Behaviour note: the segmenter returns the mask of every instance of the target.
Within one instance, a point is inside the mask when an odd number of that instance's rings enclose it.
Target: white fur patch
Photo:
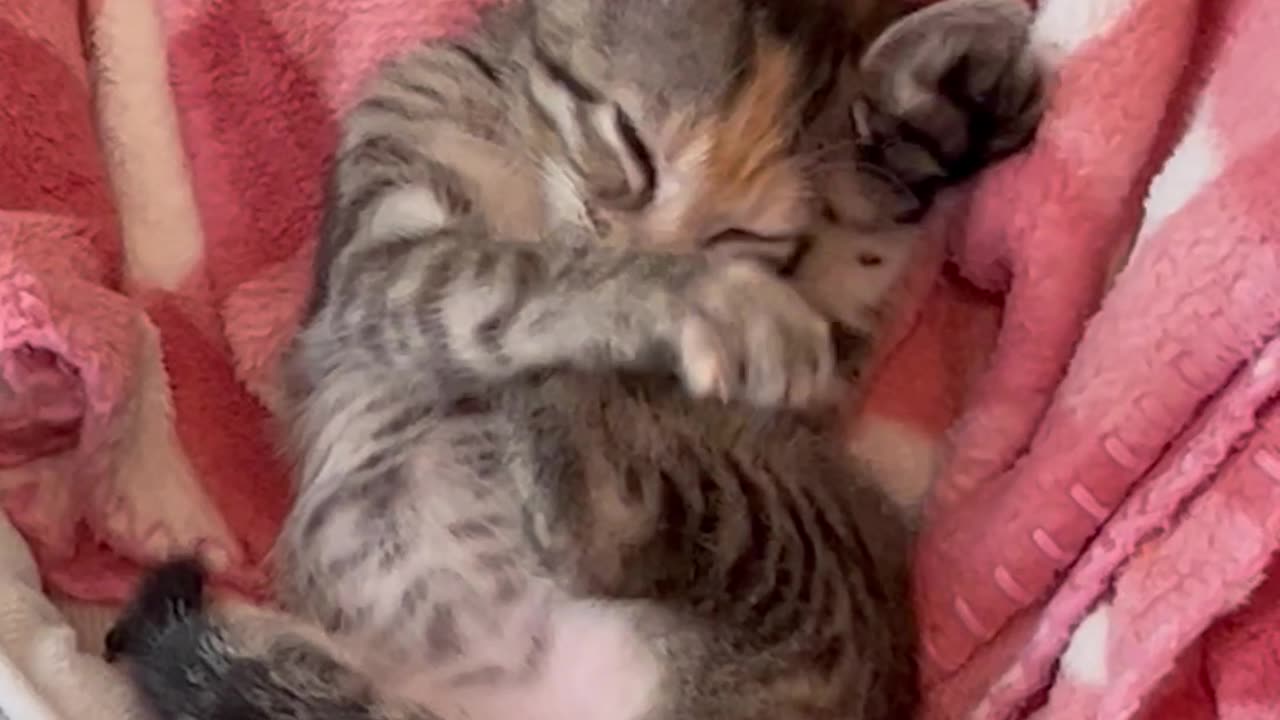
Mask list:
[[[655,703],[661,672],[655,658],[641,643],[628,617],[621,609],[576,600],[553,612],[552,635],[545,675],[538,694],[548,712],[536,714],[547,720],[635,720],[644,716]],[[511,707],[501,718],[520,716],[518,707]]]
[[[562,164],[552,161],[545,161],[541,168],[543,192],[547,218],[578,218],[585,222],[586,208],[580,189],[571,171]]]
[[[530,73],[529,80],[533,98],[540,108],[549,115],[553,123],[571,148],[580,148],[584,141],[575,113],[576,101],[566,90],[542,72],[535,71]]]
[[[1085,618],[1076,629],[1062,658],[1062,668],[1064,673],[1075,682],[1086,686],[1099,687],[1104,686],[1108,679],[1107,652],[1109,632],[1109,605],[1101,605]]]
[[[649,716],[659,697],[662,671],[655,655],[644,646],[627,611],[615,605],[582,601],[563,601],[551,611],[549,639],[536,676],[530,681],[502,683],[460,690],[445,690],[426,676],[421,684],[400,691],[405,696],[444,716],[480,720],[637,720]]]
[[[396,190],[386,195],[379,203],[370,221],[369,233],[372,237],[379,238],[428,232],[439,228],[449,221],[449,212],[432,191],[421,186],[408,186]]]

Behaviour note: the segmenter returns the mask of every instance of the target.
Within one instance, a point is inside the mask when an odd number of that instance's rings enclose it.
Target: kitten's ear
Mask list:
[[[1029,45],[1033,14],[1023,0],[943,0],[900,19],[880,35],[862,57],[859,68],[865,93],[854,109],[854,122],[864,142],[881,150],[883,164],[910,185],[959,180],[1028,143],[1043,114],[1043,68]]]
[[[656,173],[652,158],[630,119],[618,104],[601,98],[577,81],[564,68],[537,62],[530,71],[530,99],[542,113],[562,142],[577,178],[594,201],[608,207],[638,211],[652,200]]]

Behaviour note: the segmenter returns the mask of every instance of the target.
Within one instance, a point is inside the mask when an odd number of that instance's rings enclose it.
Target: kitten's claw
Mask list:
[[[688,391],[696,397],[715,397],[725,401],[740,400],[759,406],[803,407],[828,398],[835,385],[834,352],[828,322],[791,287],[754,261],[737,260],[716,266],[694,287],[692,310],[682,323],[678,340],[681,372]]]

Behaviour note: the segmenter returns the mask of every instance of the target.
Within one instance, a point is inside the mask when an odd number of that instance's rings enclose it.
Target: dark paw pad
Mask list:
[[[944,186],[964,179],[1025,146],[1034,135],[1044,111],[1044,70],[1029,44],[1030,12],[1020,0],[946,0],[911,14],[888,29],[870,48],[861,62],[865,91],[851,112],[851,120],[861,143],[862,159],[896,175],[923,199]]]

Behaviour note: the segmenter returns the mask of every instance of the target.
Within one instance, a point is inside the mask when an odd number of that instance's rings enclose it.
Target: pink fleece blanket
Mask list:
[[[1034,147],[951,195],[932,218],[955,263],[927,287],[851,430],[851,443],[908,486],[935,482],[919,554],[919,593],[929,718],[1271,718],[1280,699],[1280,574],[1268,573],[1280,534],[1280,340],[1280,162],[1279,5],[1267,0],[1044,0],[1035,39],[1056,70],[1049,115]],[[119,601],[143,564],[177,549],[200,549],[228,587],[262,596],[266,556],[289,498],[287,474],[272,448],[276,362],[295,325],[315,236],[321,172],[334,139],[334,119],[376,60],[421,36],[461,27],[475,12],[466,0],[45,0],[0,5],[0,409],[0,484],[5,508],[33,546],[50,590],[84,599]]]

